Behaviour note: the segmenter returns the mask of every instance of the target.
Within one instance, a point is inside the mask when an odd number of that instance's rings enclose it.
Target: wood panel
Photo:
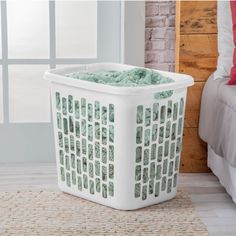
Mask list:
[[[204,82],[196,82],[193,86],[188,89],[187,96],[186,106],[185,121],[184,126],[187,127],[194,127],[194,128],[198,127],[199,121],[199,117],[201,101],[202,92],[205,84]]]
[[[180,64],[179,62],[180,56],[179,58],[180,52],[180,23],[181,17],[180,19],[181,15],[180,13],[181,7],[181,3],[180,1],[176,1],[176,10],[175,27],[175,31],[176,31],[175,35],[176,39],[175,48],[175,71],[178,72],[179,72],[179,68]]]
[[[183,60],[189,60],[193,59],[194,61],[197,57],[198,59],[205,58],[215,58],[218,56],[217,47],[217,35],[215,34],[206,35],[208,34],[203,34],[201,35],[181,35],[179,44],[180,50],[179,55],[180,59],[179,64]]]
[[[192,75],[195,81],[206,81],[212,72],[216,69],[218,53],[217,50],[217,35],[213,34],[208,35],[204,34],[205,35],[181,35],[179,38],[179,66],[178,68],[180,72]]]
[[[195,85],[188,89],[186,108],[185,124],[183,140],[183,146],[181,166],[181,172],[205,172],[209,171],[207,167],[207,161],[206,144],[198,137],[198,125],[202,91],[204,87],[205,82],[216,67],[218,54],[217,51],[217,27],[216,20],[217,8],[216,1],[176,1],[176,71],[192,75],[195,81]]]
[[[180,20],[180,30],[181,34],[192,34],[217,33],[217,27],[216,20],[217,22],[216,9],[216,1],[183,1],[182,3],[181,1]]]
[[[181,59],[181,61],[179,67],[179,72],[191,75],[194,79],[197,82],[206,81],[212,73],[214,71],[215,71],[217,63],[217,57],[214,57],[210,58],[197,58],[185,60]]]
[[[183,147],[181,156],[181,160],[180,171],[183,172],[190,172],[194,173],[201,172],[208,172],[209,170],[207,166],[207,162],[206,155],[207,145],[200,138],[198,134],[198,128],[184,128],[183,141]]]

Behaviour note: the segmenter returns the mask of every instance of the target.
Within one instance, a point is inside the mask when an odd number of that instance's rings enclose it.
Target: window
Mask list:
[[[7,1],[7,17],[8,39],[8,58],[49,58],[49,5],[47,1],[31,1],[20,0],[16,1]]]
[[[1,1],[1,24],[3,35],[0,34],[0,52],[2,56],[0,68],[0,123],[5,122],[15,123],[50,122],[49,89],[47,82],[43,78],[43,73],[50,68],[54,68],[58,65],[63,64],[77,64],[86,59],[88,62],[97,59],[97,1],[62,1],[18,0],[10,0],[8,1]]]
[[[86,2],[80,1],[61,1],[56,4],[56,23],[55,21],[56,29],[56,53],[57,57],[62,58],[97,58],[97,10],[95,2],[91,1]]]
[[[48,83],[47,81],[43,79],[43,72],[49,69],[48,65],[9,65],[8,68],[9,92],[9,116],[10,122],[28,122],[26,123],[35,122],[50,122],[50,102]]]

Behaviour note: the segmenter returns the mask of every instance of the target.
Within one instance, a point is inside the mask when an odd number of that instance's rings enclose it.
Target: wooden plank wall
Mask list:
[[[216,16],[217,6],[217,1],[176,1],[176,72],[185,73],[193,76],[195,81],[195,85],[188,89],[186,108],[186,113],[184,129],[183,146],[181,168],[181,172],[208,172],[207,161],[206,144],[202,141],[200,139],[198,135],[198,127],[201,98],[202,91],[206,81],[212,72],[215,70],[217,61],[217,20]]]

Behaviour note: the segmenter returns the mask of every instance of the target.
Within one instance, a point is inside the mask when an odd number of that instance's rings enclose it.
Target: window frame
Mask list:
[[[144,66],[144,47],[143,40],[145,29],[144,23],[145,21],[145,2],[134,1],[138,4],[133,3],[133,9],[122,6],[122,1],[97,1],[97,8],[98,25],[97,30],[97,58],[93,59],[60,58],[56,58],[55,37],[55,0],[49,0],[49,16],[50,25],[49,32],[49,59],[8,59],[7,28],[7,1],[0,1],[1,18],[2,48],[2,57],[0,60],[0,65],[2,65],[3,108],[3,123],[0,123],[0,163],[32,163],[55,162],[55,156],[53,132],[53,127],[52,122],[43,123],[39,122],[29,123],[9,123],[9,100],[8,65],[47,65],[51,68],[62,65],[72,65],[88,63],[103,62],[127,63],[139,66]],[[134,11],[131,18],[127,14],[123,14],[125,9]],[[136,30],[134,36],[132,32],[133,25]],[[138,45],[131,43],[136,40],[138,41]],[[138,54],[133,53],[138,48]],[[141,38],[137,40],[137,34]],[[123,25],[130,21],[130,24]],[[140,24],[139,28],[136,27]]]
[[[0,124],[10,124],[9,109],[9,89],[8,66],[11,65],[48,65],[50,69],[56,68],[57,65],[72,65],[90,63],[111,61],[109,62],[120,62],[121,55],[120,52],[121,44],[120,35],[117,34],[116,30],[113,29],[113,25],[107,21],[107,17],[113,16],[115,19],[120,17],[121,6],[120,1],[112,2],[107,2],[97,1],[97,17],[98,21],[97,26],[97,58],[56,58],[56,34],[55,30],[56,26],[56,17],[55,13],[56,7],[55,8],[56,0],[48,0],[49,8],[49,57],[44,59],[38,59],[34,58],[26,59],[18,59],[8,58],[8,49],[7,26],[7,1],[0,1],[1,12],[1,16],[2,52],[2,57],[0,60],[0,65],[2,65],[3,110],[3,123]],[[107,42],[106,38],[110,38],[109,37],[110,32],[113,32],[112,38],[111,42]],[[118,40],[119,47],[114,47],[114,41]],[[120,31],[120,22],[115,21],[116,26],[119,26]],[[110,15],[104,17],[104,11]],[[105,47],[107,52],[104,53],[104,48]],[[119,13],[117,13],[117,8],[119,9]],[[108,29],[110,30],[104,30],[104,28]],[[42,123],[40,122],[33,122],[36,123]]]

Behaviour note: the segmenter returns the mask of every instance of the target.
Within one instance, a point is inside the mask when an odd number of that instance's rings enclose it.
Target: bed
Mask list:
[[[204,87],[202,96],[199,126],[199,135],[208,145],[208,166],[219,179],[220,183],[224,186],[227,192],[231,195],[234,202],[236,203],[236,85],[230,86],[226,84],[229,80],[230,72],[233,65],[233,56],[234,48],[233,37],[232,10],[230,1],[222,1],[218,0],[217,5],[217,17],[218,39],[218,58],[216,71],[209,77]]]
[[[208,166],[219,179],[220,183],[224,186],[227,192],[231,195],[234,202],[236,203],[236,86],[230,86],[226,85],[228,78],[222,78],[214,80],[214,76],[211,74],[204,88],[202,97],[199,128],[200,137],[208,144]]]

